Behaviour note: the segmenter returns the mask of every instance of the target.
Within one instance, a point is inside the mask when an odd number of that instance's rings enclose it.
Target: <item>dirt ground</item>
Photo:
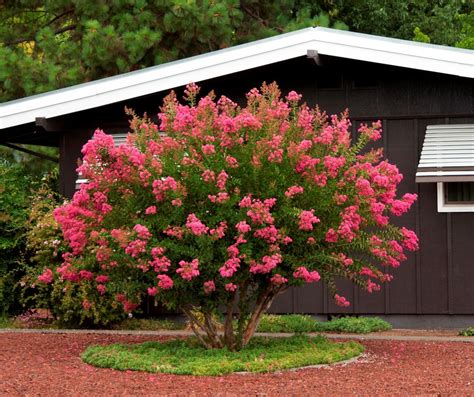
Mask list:
[[[474,343],[376,340],[362,340],[367,352],[354,363],[268,374],[241,374],[213,377],[180,376],[144,373],[129,371],[124,372],[95,368],[82,362],[79,355],[89,344],[106,344],[118,342],[138,343],[147,340],[164,340],[166,337],[121,335],[83,334],[0,333],[0,396],[7,396],[152,396],[156,395],[185,396],[205,396],[209,395],[224,396],[339,395],[435,394],[440,395],[474,395]]]

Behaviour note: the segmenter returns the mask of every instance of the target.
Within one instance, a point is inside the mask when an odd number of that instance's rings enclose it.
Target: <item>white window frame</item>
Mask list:
[[[471,203],[467,204],[447,204],[445,201],[445,188],[444,186],[445,182],[437,182],[437,202],[438,212],[442,213],[455,212],[463,212],[465,213],[474,212],[474,204]]]

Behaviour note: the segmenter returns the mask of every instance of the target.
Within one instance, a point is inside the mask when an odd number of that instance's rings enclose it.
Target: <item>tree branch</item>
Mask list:
[[[273,300],[280,291],[281,287],[275,287],[271,285],[261,293],[257,301],[253,312],[249,321],[248,322],[242,337],[241,346],[239,347],[245,347],[253,335],[260,321],[262,314],[266,312]]]
[[[192,313],[191,310],[189,310],[183,307],[181,307],[181,309],[186,316],[187,316],[190,321],[190,324],[191,328],[195,335],[202,344],[202,345],[206,347],[206,349],[211,349],[212,345],[207,342],[203,336],[196,327],[197,324],[202,331],[206,332],[205,328],[204,327],[197,319]]]
[[[33,41],[35,40],[35,36],[31,36],[29,37],[16,39],[6,43],[4,44],[8,46],[18,44],[25,42]],[[65,32],[68,31],[76,29],[77,25],[76,24],[72,24],[58,29],[54,31],[54,35],[57,35]]]
[[[225,343],[230,350],[234,350],[236,348],[236,344],[233,326],[233,312],[234,306],[237,300],[237,294],[235,291],[233,298],[229,300],[229,302],[227,306],[227,310],[226,317],[224,325],[224,339]]]
[[[51,25],[58,20],[67,15],[72,13],[75,10],[72,8],[65,11],[59,15],[55,17],[51,20],[45,25],[43,26],[47,26]]]

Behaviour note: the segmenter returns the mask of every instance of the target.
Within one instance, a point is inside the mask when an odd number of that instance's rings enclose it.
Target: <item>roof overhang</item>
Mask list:
[[[474,181],[474,124],[461,124],[457,125],[433,125],[427,126],[427,128],[420,159],[416,175],[416,182],[420,183],[427,182],[470,182]]]
[[[440,73],[470,78],[474,78],[474,51],[369,35],[325,28],[308,28],[197,56],[66,88],[13,101],[0,105],[0,130],[11,127],[32,122],[38,117],[49,118],[77,112],[179,87],[192,82],[197,82],[291,59],[303,56],[325,55]]]

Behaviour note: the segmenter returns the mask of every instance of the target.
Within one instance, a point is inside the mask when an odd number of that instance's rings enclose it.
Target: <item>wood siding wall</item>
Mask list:
[[[400,186],[400,193],[417,192],[420,198],[409,213],[393,221],[415,230],[420,238],[420,252],[411,253],[399,269],[392,270],[395,279],[378,293],[369,294],[342,280],[339,284],[343,295],[353,304],[345,310],[336,306],[322,284],[312,285],[290,290],[278,298],[271,310],[276,313],[304,313],[327,314],[347,313],[360,314],[474,314],[474,213],[437,213],[436,183],[415,184],[415,174],[427,124],[474,123],[474,85],[472,80],[438,74],[333,58],[323,58],[323,66],[316,66],[311,60],[301,58],[240,73],[201,83],[203,94],[214,88],[217,95],[224,94],[231,98],[244,98],[242,94],[265,81],[277,81],[284,93],[294,89],[302,94],[309,105],[318,105],[329,113],[339,113],[349,107],[355,133],[360,123],[380,119],[384,130],[383,139],[376,144],[383,146],[388,160],[396,164],[405,176]],[[61,147],[61,165],[65,192],[70,196],[74,187],[76,161],[81,146],[96,127],[122,129],[127,125],[123,110],[124,102],[63,119],[65,124],[86,122],[81,135],[65,133]],[[149,115],[156,114],[163,94],[128,101],[126,105],[135,109],[139,113],[147,111]]]

